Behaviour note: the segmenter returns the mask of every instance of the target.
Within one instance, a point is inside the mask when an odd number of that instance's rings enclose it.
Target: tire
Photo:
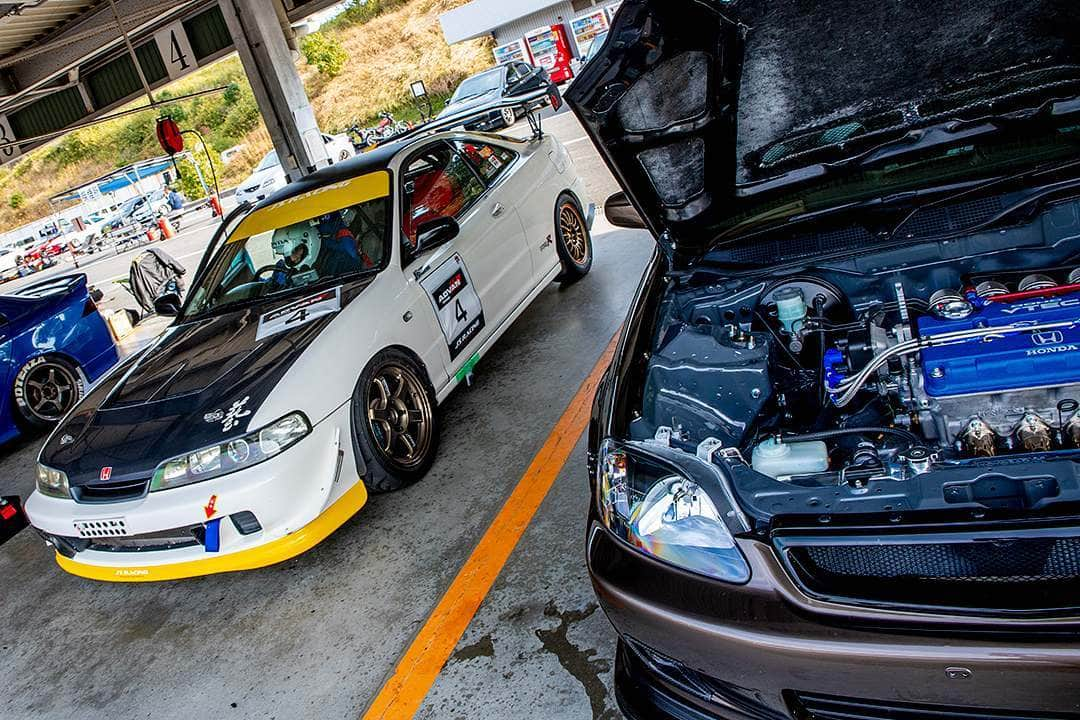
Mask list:
[[[581,279],[590,271],[593,259],[593,252],[591,236],[584,214],[577,199],[569,193],[562,193],[556,203],[555,216],[556,249],[563,268],[558,280],[564,284],[569,284]]]
[[[500,110],[500,114],[504,129],[512,126],[516,121],[516,114],[513,108],[505,107]]]
[[[382,493],[398,490],[418,481],[428,472],[437,454],[439,439],[439,419],[435,393],[426,372],[417,361],[401,350],[388,349],[379,353],[362,372],[354,391],[352,403],[352,422],[354,446],[366,466],[364,482],[371,493]]]
[[[81,398],[84,390],[83,382],[79,373],[71,363],[57,357],[43,356],[30,360],[18,371],[13,384],[13,392],[18,418],[25,427],[32,429],[45,429],[54,427]]]

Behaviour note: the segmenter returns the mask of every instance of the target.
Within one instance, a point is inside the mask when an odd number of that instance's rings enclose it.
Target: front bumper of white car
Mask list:
[[[266,189],[259,187],[251,190],[238,190],[233,194],[237,204],[241,204],[247,202],[254,204],[264,199],[274,188]]]
[[[35,529],[57,550],[56,561],[67,572],[87,578],[110,581],[144,581],[167,580],[262,567],[294,557],[320,542],[366,503],[367,493],[355,466],[349,431],[349,405],[344,406],[313,428],[311,434],[281,454],[248,469],[197,484],[147,494],[138,499],[118,503],[90,504],[45,496],[35,491],[26,503],[26,513]]]

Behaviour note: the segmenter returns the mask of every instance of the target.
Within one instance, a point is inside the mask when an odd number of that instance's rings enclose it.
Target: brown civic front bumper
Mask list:
[[[589,567],[599,600],[624,642],[617,674],[618,695],[631,718],[911,718],[1014,718],[1018,720],[1080,718],[1080,624],[1075,620],[1011,620],[923,615],[830,605],[803,595],[790,581],[771,548],[755,541],[739,541],[753,573],[747,585],[722,584],[680,571],[630,549],[594,523],[589,536]],[[869,709],[856,713],[848,708],[833,716],[804,708],[823,697]],[[943,715],[939,711],[959,709],[965,714]]]

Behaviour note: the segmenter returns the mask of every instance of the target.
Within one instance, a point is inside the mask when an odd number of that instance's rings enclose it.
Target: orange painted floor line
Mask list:
[[[617,336],[609,344],[520,480],[446,592],[442,597],[384,685],[363,716],[363,720],[403,720],[414,716],[550,489],[587,426],[596,388],[614,353]]]

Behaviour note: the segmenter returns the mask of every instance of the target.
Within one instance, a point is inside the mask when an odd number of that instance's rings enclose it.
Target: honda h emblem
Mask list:
[[[106,481],[110,480],[113,468],[111,466],[102,467],[100,474],[100,481]]]
[[[1064,342],[1063,332],[1057,330],[1034,333],[1031,337],[1034,344],[1041,346],[1060,344]]]

